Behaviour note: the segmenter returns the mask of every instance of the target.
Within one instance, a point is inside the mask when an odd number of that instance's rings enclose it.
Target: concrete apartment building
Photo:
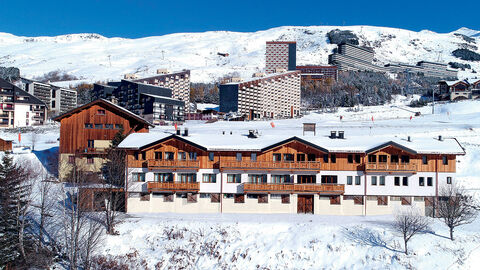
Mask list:
[[[296,70],[296,41],[266,41],[266,62],[265,73],[269,74],[278,72],[279,70],[290,71]]]
[[[356,71],[365,71],[397,73],[406,72],[418,74],[422,74],[427,77],[452,78],[457,78],[457,71],[449,69],[447,64],[425,61],[420,61],[415,65],[411,65],[400,63],[392,63],[381,66],[373,63],[374,57],[374,52],[372,48],[363,47],[345,43],[339,44],[335,52],[329,56],[329,64],[337,66],[339,71],[345,71],[349,70]]]
[[[158,125],[167,122],[181,122],[185,120],[185,101],[173,98],[172,89],[130,80],[122,80],[119,82],[110,82],[106,85],[94,84],[94,88],[92,92],[94,99],[102,98],[112,100],[120,106],[140,116],[154,124]]]
[[[305,65],[301,66],[297,66],[296,69],[301,71],[301,77],[302,81],[313,81],[330,79],[336,81],[338,78],[338,70],[337,66],[329,66],[309,65]]]
[[[23,78],[21,78],[21,82],[20,84],[23,89],[32,95],[36,97],[45,103],[49,111],[56,115],[63,113],[77,107],[77,91],[73,89],[68,89],[60,87],[55,86],[51,84],[39,82]]]
[[[187,136],[164,133],[138,133],[129,135],[119,146],[127,151],[126,211],[130,213],[141,212],[210,213],[308,213],[328,215],[382,215],[394,213],[396,209],[414,205],[426,214],[433,212],[433,203],[442,187],[455,183],[456,156],[465,154],[463,149],[454,138],[404,138],[374,137],[367,139],[363,137],[351,138],[345,137],[343,132],[332,132],[330,138],[326,136],[302,136],[274,135],[249,138],[240,134],[192,134]]]
[[[300,71],[289,71],[282,73],[275,73],[262,77],[257,77],[241,82],[233,82],[220,85],[219,89],[220,93],[220,112],[236,112],[246,116],[247,119],[252,120],[266,118],[288,118],[300,116],[300,94],[301,90],[300,79]]]
[[[0,127],[6,127],[11,128],[42,125],[46,122],[47,114],[47,107],[44,102],[34,96],[14,85],[0,78]]]

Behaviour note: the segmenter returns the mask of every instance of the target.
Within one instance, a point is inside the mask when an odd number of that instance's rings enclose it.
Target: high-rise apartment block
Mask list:
[[[274,73],[281,71],[291,71],[296,69],[296,41],[270,41],[266,43],[266,66],[265,71],[267,74]]]
[[[40,100],[46,104],[47,109],[56,115],[66,112],[76,107],[77,107],[77,94],[76,90],[59,87],[49,84],[22,78],[21,80],[20,87],[27,92]]]

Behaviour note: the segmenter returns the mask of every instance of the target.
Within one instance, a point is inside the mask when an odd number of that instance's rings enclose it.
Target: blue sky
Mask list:
[[[249,32],[287,25],[303,26],[314,25],[370,25],[402,28],[416,31],[427,29],[437,32],[449,32],[464,27],[480,30],[479,8],[480,1],[412,1],[408,0],[395,2],[387,1],[337,1],[280,0],[272,1],[252,0],[234,1],[200,1],[178,0],[159,1],[145,0],[138,1],[128,0],[84,0],[80,1],[34,0],[29,1],[19,0],[0,0],[0,31],[25,36],[58,35],[72,33],[97,33],[109,37],[116,36],[134,38],[180,32],[199,32],[215,30],[223,30]]]

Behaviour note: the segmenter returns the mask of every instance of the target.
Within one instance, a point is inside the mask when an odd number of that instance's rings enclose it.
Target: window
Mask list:
[[[376,155],[368,155],[368,162],[372,163],[376,163]]]
[[[321,178],[321,183],[324,184],[337,184],[337,180],[338,180],[336,175],[322,175]]]
[[[145,182],[145,173],[132,173],[132,175],[133,181],[144,182]]]
[[[442,159],[443,165],[448,165],[448,160],[447,156],[443,156]]]
[[[380,176],[379,182],[379,186],[380,185],[384,186],[385,184],[385,176]]]
[[[185,173],[181,174],[178,174],[178,177],[181,183],[195,183],[196,181],[196,174],[192,173]]]
[[[328,154],[324,154],[323,157],[323,159],[324,163],[328,163],[329,162],[328,158]]]
[[[252,161],[256,161],[257,159],[257,154],[255,153],[251,153],[250,161],[251,160]]]
[[[173,182],[173,174],[171,173],[154,173],[154,181],[157,182]]]
[[[238,161],[242,161],[242,153],[236,153],[236,160]]]
[[[195,152],[189,152],[189,160],[197,160],[197,153]]]
[[[371,176],[371,185],[377,185],[377,176]]]
[[[162,160],[162,152],[154,152],[155,161],[156,160]]]
[[[140,197],[140,201],[150,201],[150,194],[148,193],[141,193]]]
[[[408,177],[403,177],[402,181],[403,179],[402,184],[404,186],[408,186]]]
[[[394,177],[394,185],[396,186],[400,186],[400,177]]]
[[[427,156],[422,156],[422,162],[424,165],[428,164],[428,160]]]
[[[294,155],[292,154],[284,154],[283,157],[284,161],[289,162],[293,162],[294,160]]]
[[[250,174],[248,175],[249,183],[266,183],[267,181],[267,175],[263,174]]]
[[[259,194],[258,197],[258,203],[268,203],[268,194]]]
[[[391,163],[398,163],[399,161],[399,156],[397,155],[391,155]]]
[[[138,152],[134,152],[134,160],[139,160],[139,153]]]
[[[146,160],[146,152],[141,152],[141,156],[142,160]]]
[[[401,158],[401,162],[407,164],[410,162],[410,157],[406,155],[402,155]]]
[[[196,203],[197,201],[197,194],[187,193],[187,203]]]
[[[331,163],[336,163],[336,155],[335,154],[331,154],[330,160],[331,158]]]
[[[305,161],[305,154],[297,154],[297,161],[301,162]]]
[[[245,198],[244,194],[234,194],[234,203],[243,203],[245,202]]]
[[[97,110],[97,115],[105,115],[105,110],[101,109]]]
[[[239,174],[227,174],[227,183],[241,183],[241,175]]]
[[[214,153],[213,152],[209,152],[208,157],[209,155],[209,161],[214,161]]]
[[[355,163],[360,163],[361,161],[361,156],[359,155],[355,155]]]
[[[211,203],[220,203],[220,194],[214,193],[212,195],[211,193],[210,200],[211,198]]]
[[[290,175],[271,175],[271,179],[272,183],[290,183]]]
[[[360,185],[361,183],[361,177],[359,176],[355,176],[355,185]]]
[[[203,174],[202,182],[205,183],[216,183],[216,174]]]
[[[105,124],[105,129],[113,129],[113,124]]]
[[[283,204],[289,204],[290,202],[290,195],[288,194],[283,194],[281,195],[282,203]]]
[[[307,157],[308,161],[316,161],[316,155],[314,154],[308,154]]]
[[[177,155],[178,160],[186,160],[186,152],[178,152],[177,154],[178,156]]]
[[[85,123],[85,129],[93,129],[93,124],[91,123]]]
[[[95,124],[94,127],[96,129],[102,129],[103,128],[103,124]]]
[[[94,140],[88,140],[87,143],[87,147],[90,148],[94,148]]]
[[[174,153],[172,152],[165,152],[165,160],[174,160]]]
[[[278,153],[274,153],[273,156],[273,160],[274,162],[278,162],[281,161],[281,154]]]
[[[355,205],[363,205],[363,203],[364,197],[362,196],[354,196],[353,199]]]
[[[340,196],[338,195],[334,196],[330,196],[330,204],[333,205],[339,205],[340,203]]]
[[[93,164],[94,162],[94,158],[92,157],[87,157],[87,164]]]
[[[447,184],[452,184],[452,177],[447,177]]]
[[[348,164],[349,163],[353,163],[353,155],[350,155],[350,153],[347,157]]]
[[[173,202],[174,198],[173,200],[174,197],[173,194],[165,194],[164,197],[164,202]]]
[[[425,184],[425,178],[423,177],[419,177],[419,186],[424,186]]]
[[[68,163],[73,164],[75,163],[75,156],[68,156]]]
[[[352,185],[353,183],[353,177],[351,176],[347,176],[347,185]]]
[[[388,197],[386,196],[377,196],[377,205],[388,205]]]
[[[411,197],[401,197],[401,205],[411,205]]]
[[[115,124],[115,129],[123,129],[123,125],[121,124]]]
[[[382,163],[386,163],[387,161],[387,155],[379,155],[379,162]]]
[[[427,186],[433,186],[433,178],[431,177],[427,177]]]

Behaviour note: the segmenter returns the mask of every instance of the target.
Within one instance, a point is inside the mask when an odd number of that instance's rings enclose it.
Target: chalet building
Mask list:
[[[175,134],[154,132],[130,134],[119,146],[127,151],[126,212],[230,213],[308,213],[332,215],[373,215],[390,214],[402,206],[415,205],[427,214],[432,211],[433,198],[437,196],[440,188],[455,182],[456,156],[466,154],[456,139],[426,138],[403,139],[379,137],[367,139],[363,138],[345,138],[342,131],[338,140],[335,131],[330,138],[322,136],[308,136],[290,137],[273,135],[250,138],[241,135]]]
[[[185,119],[185,102],[179,99],[173,98],[172,89],[144,83],[127,80],[123,80],[120,82],[110,82],[106,85],[94,84],[94,88],[92,92],[94,98],[101,98],[113,100],[122,107],[139,115],[154,124],[161,124],[165,122],[183,122]]]
[[[99,99],[69,111],[53,119],[54,120],[60,122],[59,166],[59,178],[64,181],[66,176],[70,171],[74,163],[82,169],[82,170],[95,173],[99,172],[104,161],[106,149],[110,147],[111,141],[120,130],[125,134],[138,133],[146,133],[152,125],[141,117],[125,109],[106,100]]]
[[[286,72],[269,74],[263,77],[256,77],[240,82],[233,82],[221,84],[219,88],[220,104],[220,112],[226,113],[233,112],[237,112],[247,117],[245,118],[251,120],[266,118],[292,118],[300,115],[300,94],[301,90],[300,79],[300,71],[296,70]]]
[[[480,98],[480,79],[465,79],[467,80],[447,81],[443,80],[438,82],[440,94],[443,99],[457,100],[464,99],[476,99]]]
[[[16,86],[0,78],[0,127],[6,127],[10,128],[42,125],[46,122],[47,112],[47,108],[44,102]]]
[[[36,97],[46,104],[47,110],[51,111],[55,115],[57,115],[68,111],[76,107],[77,107],[77,91],[73,89],[68,89],[52,85],[52,84],[38,82],[36,81],[24,78],[21,78],[20,83],[21,88],[30,94]]]
[[[13,141],[12,140],[8,140],[2,139],[0,137],[0,151],[3,152],[8,151],[6,152],[11,151],[13,150],[13,144],[12,146]]]

